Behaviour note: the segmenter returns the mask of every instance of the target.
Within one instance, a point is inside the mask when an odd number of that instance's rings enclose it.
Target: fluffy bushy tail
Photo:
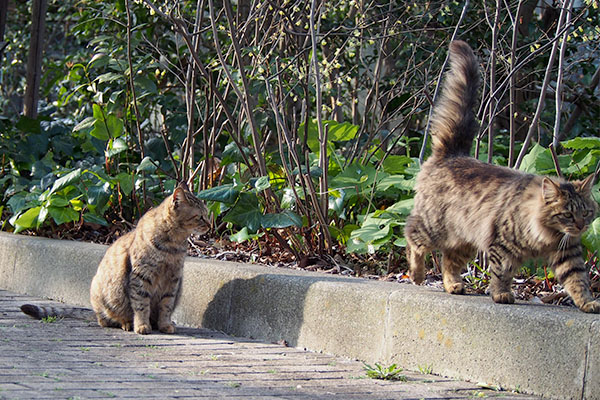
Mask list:
[[[49,317],[54,317],[61,318],[65,317],[89,320],[94,320],[95,316],[94,312],[91,310],[86,308],[64,307],[42,306],[31,304],[25,304],[20,307],[22,312],[36,319],[43,319]]]
[[[439,159],[459,155],[469,155],[473,139],[479,128],[473,110],[476,104],[479,81],[479,67],[477,59],[468,44],[462,41],[454,41],[450,44],[449,53],[450,68],[446,75],[439,100],[434,107],[431,124],[432,148],[434,157]]]

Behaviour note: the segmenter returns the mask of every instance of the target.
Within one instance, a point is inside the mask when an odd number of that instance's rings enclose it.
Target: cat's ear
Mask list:
[[[592,174],[582,181],[578,181],[574,183],[579,192],[583,194],[588,196],[591,195],[592,186],[593,186],[596,176],[595,174]]]
[[[552,180],[548,178],[544,177],[542,183],[542,196],[545,202],[548,203],[555,201],[559,197],[561,192],[559,185]]]
[[[180,184],[175,189],[172,196],[172,200],[171,200],[173,208],[176,208],[187,201],[185,194],[185,190]]]

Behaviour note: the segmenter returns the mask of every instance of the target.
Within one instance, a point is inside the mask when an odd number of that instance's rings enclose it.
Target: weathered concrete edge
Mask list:
[[[372,362],[397,363],[408,370],[431,365],[434,373],[475,381],[480,381],[556,398],[600,399],[598,364],[600,360],[600,317],[561,307],[526,305],[505,306],[493,304],[486,296],[451,296],[432,289],[258,266],[197,259],[187,259],[182,299],[175,316],[178,323],[218,329],[233,335],[251,337],[267,341],[286,341],[291,345]],[[89,306],[88,293],[89,283],[106,248],[100,245],[35,238],[0,233],[0,287],[9,290]]]

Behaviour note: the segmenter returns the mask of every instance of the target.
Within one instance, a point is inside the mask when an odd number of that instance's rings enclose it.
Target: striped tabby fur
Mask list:
[[[595,217],[598,207],[590,195],[595,176],[591,175],[583,181],[568,182],[561,179],[538,176],[503,167],[483,163],[469,156],[472,141],[478,129],[473,112],[478,90],[478,62],[469,46],[460,40],[450,44],[450,70],[446,77],[441,98],[434,111],[432,123],[432,155],[423,165],[417,179],[415,205],[406,225],[407,253],[412,281],[418,284],[425,280],[424,258],[429,251],[438,250],[442,252],[442,270],[444,289],[450,293],[464,293],[461,271],[478,250],[486,252],[490,264],[491,274],[490,293],[496,303],[514,303],[514,296],[511,291],[512,278],[526,259],[545,256],[554,271],[556,277],[579,308],[585,312],[600,313],[600,302],[594,299],[589,287],[589,274],[582,256],[580,237]]]
[[[190,192],[184,183],[175,188],[175,192],[155,208],[150,210],[140,219],[136,229],[122,236],[110,246],[104,256],[92,281],[90,295],[91,303],[99,324],[104,327],[120,327],[127,331],[133,330],[140,334],[150,333],[154,327],[165,333],[175,333],[175,327],[171,320],[172,313],[179,299],[184,261],[187,247],[186,238],[195,230],[205,231],[208,227],[206,220],[207,214],[206,206]],[[67,308],[63,311],[32,305],[24,305],[21,309],[26,313],[37,318],[43,318],[50,315],[57,316],[72,316]]]

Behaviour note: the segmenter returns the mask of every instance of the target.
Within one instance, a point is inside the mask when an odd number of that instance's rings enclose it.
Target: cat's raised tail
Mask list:
[[[477,95],[479,84],[479,64],[472,50],[465,41],[454,41],[450,44],[449,53],[450,69],[446,74],[440,98],[435,105],[431,123],[432,149],[432,156],[438,159],[455,156],[468,156],[475,136],[479,128],[473,110],[477,102]]]

